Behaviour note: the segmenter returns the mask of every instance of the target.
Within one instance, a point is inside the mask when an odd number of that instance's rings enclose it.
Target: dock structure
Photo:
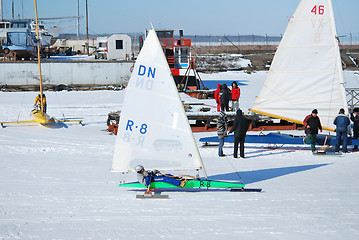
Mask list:
[[[100,87],[109,87],[114,88],[126,86],[131,74],[131,69],[133,65],[133,61],[69,61],[64,62],[60,61],[44,61],[42,64],[44,70],[43,75],[44,86],[45,90],[56,90],[56,88],[63,87],[74,89],[97,89]],[[36,62],[26,61],[22,61],[20,62],[0,62],[0,72],[2,72],[2,76],[0,78],[0,89],[8,91],[37,90],[39,83],[38,73],[37,75],[38,67]]]

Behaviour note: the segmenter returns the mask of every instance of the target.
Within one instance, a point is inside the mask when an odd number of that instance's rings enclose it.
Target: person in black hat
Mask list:
[[[244,158],[244,144],[247,131],[250,125],[250,121],[246,119],[243,115],[241,109],[237,110],[237,114],[232,127],[230,131],[228,132],[230,133],[234,132],[234,140],[235,138],[234,145],[234,158],[238,158],[238,145],[240,145],[240,157]]]
[[[353,139],[359,139],[359,108],[354,108],[354,111],[353,109],[354,115],[352,112],[351,115],[350,119],[353,121],[354,124],[353,127]],[[354,150],[358,150],[358,145],[354,145],[353,151]]]
[[[314,109],[311,114],[306,117],[303,122],[307,136],[304,140],[304,143],[311,143],[311,149],[313,153],[314,151],[315,153],[316,149],[315,147],[316,143],[318,131],[319,128],[322,133],[322,128],[320,120],[318,116],[318,110],[316,109]]]
[[[229,101],[231,96],[231,92],[229,88],[228,88],[226,84],[224,84],[223,83],[222,88],[219,93],[220,102],[221,106],[221,110],[229,112]]]
[[[336,137],[335,152],[339,152],[340,145],[341,141],[342,138],[343,140],[342,150],[345,154],[347,151],[347,143],[348,127],[350,123],[350,122],[349,118],[345,115],[345,112],[343,108],[341,109],[340,109],[338,114],[334,120],[333,124],[336,125]]]

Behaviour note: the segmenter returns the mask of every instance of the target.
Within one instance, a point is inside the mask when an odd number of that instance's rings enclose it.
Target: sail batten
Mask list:
[[[154,30],[151,30],[148,35],[140,53],[136,61],[126,92],[124,100],[117,134],[112,169],[115,172],[131,172],[136,165],[141,164],[147,169],[170,170],[178,170],[201,169],[206,177],[205,169],[194,138],[178,92],[166,59],[159,41]]]
[[[340,108],[347,109],[347,105],[345,91],[343,81],[343,75],[340,54],[335,25],[334,16],[330,0],[302,0],[289,23],[282,40],[279,45],[273,60],[265,82],[252,108],[253,112],[261,112],[265,115],[278,116],[282,119],[290,119],[294,122],[298,123],[302,123],[303,119],[314,109],[318,109],[322,125],[327,129],[335,129],[333,121]]]

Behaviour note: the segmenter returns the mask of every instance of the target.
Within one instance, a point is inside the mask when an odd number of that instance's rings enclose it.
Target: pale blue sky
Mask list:
[[[141,32],[150,27],[150,20],[157,29],[184,29],[185,34],[212,35],[235,35],[239,34],[278,35],[283,34],[287,25],[287,21],[294,12],[300,0],[183,0],[179,1],[167,0],[88,0],[89,10],[89,27],[90,33]],[[335,13],[338,35],[347,35],[352,34],[357,41],[359,41],[359,0],[332,0]],[[39,17],[48,17],[74,16],[77,12],[77,0],[37,0]],[[34,0],[15,0],[15,15],[21,14],[21,5],[23,1],[23,14],[25,18],[34,18]],[[3,0],[5,18],[11,17],[11,0]],[[85,0],[80,0],[80,15],[85,16]],[[84,17],[81,21],[80,32],[85,33],[85,20]],[[68,22],[60,21],[58,24],[73,25],[76,21]],[[76,28],[74,27],[66,32],[76,32]]]

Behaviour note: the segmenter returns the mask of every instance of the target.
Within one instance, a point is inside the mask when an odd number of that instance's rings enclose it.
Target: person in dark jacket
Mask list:
[[[221,110],[224,111],[229,111],[229,101],[231,97],[231,92],[229,88],[228,88],[226,84],[224,84],[223,83],[222,88],[219,93],[220,102],[221,106]]]
[[[243,115],[241,109],[237,110],[237,114],[232,127],[230,131],[228,132],[230,133],[234,132],[234,158],[238,158],[238,145],[240,145],[240,157],[244,158],[244,145],[246,134],[250,125],[250,121],[246,119]]]
[[[348,127],[350,123],[350,122],[349,118],[345,115],[345,113],[344,109],[340,109],[339,113],[334,120],[334,125],[336,125],[336,139],[335,152],[339,152],[340,145],[341,141],[341,139],[343,139],[343,143],[342,150],[345,154],[347,151],[347,143]]]
[[[322,128],[320,120],[318,116],[318,110],[316,109],[314,109],[311,114],[306,117],[303,122],[305,127],[305,131],[308,135],[307,136],[304,140],[305,143],[311,143],[311,149],[313,153],[314,151],[315,153],[316,149],[315,147],[316,143],[318,131],[319,128],[321,132],[322,130]]]
[[[359,139],[359,108],[354,108],[354,111],[353,109],[354,115],[352,112],[351,115],[350,119],[353,121],[354,124],[353,127],[353,139]],[[353,151],[354,150],[358,150],[358,145],[354,145]]]
[[[223,154],[223,149],[224,141],[227,136],[227,128],[228,130],[227,123],[227,119],[226,115],[224,111],[221,111],[219,114],[219,116],[217,124],[217,132],[219,140],[219,144],[218,155],[221,157],[225,156],[225,154]]]

